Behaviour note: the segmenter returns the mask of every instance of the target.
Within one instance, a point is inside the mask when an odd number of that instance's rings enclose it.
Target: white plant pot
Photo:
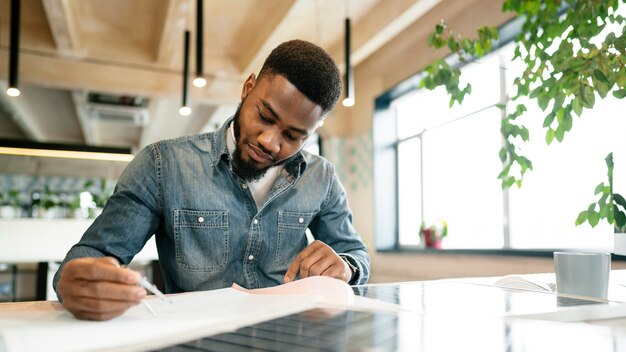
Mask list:
[[[54,219],[65,218],[65,216],[64,209],[54,206],[56,207],[52,207],[45,210],[43,216],[44,219]]]
[[[84,209],[82,208],[75,208],[77,209],[73,209],[70,214],[70,218],[78,219],[82,219],[86,218]]]
[[[0,206],[0,218],[16,218],[18,217],[17,208],[10,205],[6,205],[8,206]]]
[[[614,236],[614,248],[613,252],[618,255],[626,255],[626,233],[615,233]]]

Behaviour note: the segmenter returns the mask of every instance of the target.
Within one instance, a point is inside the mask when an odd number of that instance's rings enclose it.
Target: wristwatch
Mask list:
[[[352,274],[348,283],[351,283],[357,275],[358,271],[358,266],[357,266],[353,263],[351,258],[345,255],[340,255],[340,257],[350,268],[352,272]]]

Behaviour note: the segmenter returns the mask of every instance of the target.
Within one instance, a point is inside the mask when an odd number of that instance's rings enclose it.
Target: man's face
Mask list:
[[[242,92],[242,101],[235,114],[234,127],[236,142],[236,147],[233,166],[236,173],[247,181],[256,180],[263,176],[269,167],[280,164],[298,152],[318,126],[322,119],[322,108],[311,101],[286,79],[279,75],[270,76],[266,75],[258,79],[252,74],[244,85]]]

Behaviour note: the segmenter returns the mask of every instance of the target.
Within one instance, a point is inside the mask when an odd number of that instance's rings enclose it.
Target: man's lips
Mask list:
[[[261,149],[250,143],[248,143],[248,153],[251,158],[260,163],[274,162],[274,158],[272,157],[268,154],[262,151]]]

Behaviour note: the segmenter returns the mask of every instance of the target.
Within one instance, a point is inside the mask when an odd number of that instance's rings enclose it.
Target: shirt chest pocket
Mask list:
[[[275,256],[275,263],[279,265],[290,265],[296,255],[306,247],[307,243],[305,232],[315,213],[307,212],[300,212],[278,211],[278,233]]]
[[[229,216],[228,211],[210,211],[180,210],[174,209],[176,260],[179,267],[184,270],[196,272],[209,272],[222,270],[225,266],[228,259],[229,229]]]

